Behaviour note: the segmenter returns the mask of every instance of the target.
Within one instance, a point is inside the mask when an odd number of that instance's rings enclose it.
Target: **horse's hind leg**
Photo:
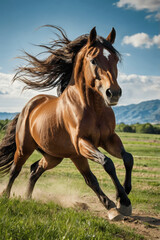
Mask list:
[[[89,161],[85,158],[80,157],[82,158],[72,159],[72,160],[84,178],[86,183],[96,194],[101,202],[108,211],[108,218],[111,220],[116,221],[122,219],[123,217],[117,210],[114,202],[107,197],[103,192],[100,187],[96,177],[95,176],[90,169],[88,162]]]
[[[11,189],[14,182],[16,178],[19,174],[21,170],[23,165],[29,157],[32,154],[33,150],[30,150],[30,152],[24,153],[23,154],[19,151],[18,147],[17,149],[14,156],[14,162],[11,169],[10,174],[10,176],[8,184],[6,188],[3,193],[4,194],[8,197],[10,196]]]
[[[31,172],[28,186],[26,196],[26,198],[31,198],[32,196],[32,194],[35,184],[39,178],[42,174],[43,173],[47,170],[51,169],[57,166],[62,160],[62,158],[56,158],[52,156],[45,154],[44,153],[44,157],[40,160],[31,165]]]

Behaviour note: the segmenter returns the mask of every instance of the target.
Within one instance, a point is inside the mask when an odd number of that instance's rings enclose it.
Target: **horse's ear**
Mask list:
[[[91,46],[95,43],[97,35],[96,28],[95,26],[90,32],[88,39],[88,45]]]
[[[114,28],[112,28],[112,30],[106,39],[108,41],[112,44],[114,43],[116,36],[116,32]]]

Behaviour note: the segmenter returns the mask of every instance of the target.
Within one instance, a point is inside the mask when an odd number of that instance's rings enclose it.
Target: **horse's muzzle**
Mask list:
[[[118,90],[113,90],[110,88],[106,90],[106,94],[108,102],[108,103],[110,106],[117,105],[118,102],[120,97],[121,97],[122,93],[122,91],[120,87]]]

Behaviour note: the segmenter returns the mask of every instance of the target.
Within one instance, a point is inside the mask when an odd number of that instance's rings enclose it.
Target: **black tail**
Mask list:
[[[18,113],[16,116],[9,125],[8,125],[6,134],[5,135],[0,144],[0,176],[5,175],[8,173],[9,173],[10,170],[14,160],[14,156],[16,149],[15,135],[16,133],[16,126],[19,115]]]

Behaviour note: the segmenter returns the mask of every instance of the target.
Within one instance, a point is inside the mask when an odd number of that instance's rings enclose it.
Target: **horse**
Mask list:
[[[14,181],[19,174],[24,164],[34,150],[41,152],[42,158],[31,165],[31,171],[26,194],[27,198],[31,198],[35,183],[44,172],[55,167],[62,162],[63,158],[70,158],[84,178],[86,183],[96,194],[101,202],[107,210],[109,220],[120,220],[125,216],[132,215],[132,207],[131,202],[128,196],[131,190],[131,179],[133,164],[133,158],[131,154],[126,151],[120,138],[115,132],[115,117],[112,107],[117,104],[122,94],[122,90],[118,84],[117,79],[118,72],[117,67],[118,61],[120,61],[121,55],[113,46],[116,36],[116,32],[113,27],[107,38],[104,38],[98,35],[95,27],[87,34],[81,36],[72,41],[68,39],[67,35],[63,29],[55,26],[48,25],[60,31],[59,39],[55,40],[49,45],[43,45],[49,54],[44,60],[40,59],[25,52],[25,59],[28,61],[26,66],[20,67],[14,77],[13,81],[18,80],[26,84],[25,88],[42,90],[43,89],[48,90],[57,87],[58,96],[43,94],[38,95],[32,98],[25,106],[21,112],[12,121],[8,127],[6,134],[2,140],[0,147],[0,171],[3,176],[10,172],[9,182],[3,193],[9,198],[11,190]],[[116,203],[106,196],[100,187],[97,178],[91,171],[88,160],[93,161],[101,165],[111,178],[115,186],[116,192]],[[118,179],[113,161],[100,151],[98,147],[102,148],[114,157],[122,159],[125,167],[125,178],[123,187]]]

